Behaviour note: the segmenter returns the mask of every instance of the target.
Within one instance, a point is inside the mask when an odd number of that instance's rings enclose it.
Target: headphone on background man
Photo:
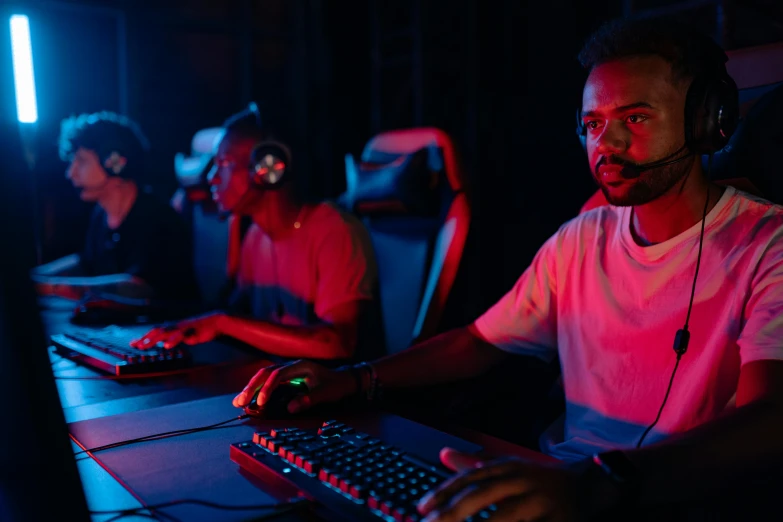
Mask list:
[[[281,187],[288,178],[287,173],[290,169],[292,156],[290,147],[272,138],[262,140],[255,144],[250,154],[249,169],[251,184],[255,187],[263,189],[276,189]],[[251,102],[246,110],[254,115],[258,128],[262,129],[261,115],[256,102]]]
[[[703,71],[694,78],[687,92],[685,106],[685,144],[672,154],[657,161],[632,167],[631,177],[636,177],[645,171],[682,161],[694,155],[712,154],[722,149],[728,142],[737,127],[739,119],[739,97],[737,85],[727,72],[725,64],[728,60],[726,53],[708,37],[704,35],[700,50],[706,65]],[[581,109],[577,109],[577,134],[583,147],[586,148],[587,128],[582,119]],[[678,157],[686,148],[690,154]]]

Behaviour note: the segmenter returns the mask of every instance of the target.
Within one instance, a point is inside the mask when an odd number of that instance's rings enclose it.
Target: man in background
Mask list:
[[[369,235],[357,218],[328,203],[307,203],[301,195],[301,174],[289,145],[262,126],[255,104],[227,120],[218,143],[209,181],[213,197],[221,211],[232,214],[235,219],[249,218],[251,223],[242,242],[235,290],[228,309],[181,322],[173,327],[157,328],[132,344],[139,349],[160,344],[170,348],[180,343],[195,344],[206,342],[220,335],[227,335],[273,355],[289,358],[303,357],[324,360],[343,360],[367,356],[366,350],[377,348],[381,338],[378,334],[380,318],[376,297],[377,269]]]
[[[139,127],[127,117],[109,112],[94,113],[63,119],[59,141],[60,157],[69,164],[66,174],[83,201],[96,204],[91,219],[82,251],[38,267],[33,274],[40,294],[58,296],[78,300],[92,293],[134,298],[152,298],[164,300],[195,301],[198,295],[192,266],[190,237],[187,228],[172,208],[141,190],[137,181],[144,170],[144,162],[149,146]]]

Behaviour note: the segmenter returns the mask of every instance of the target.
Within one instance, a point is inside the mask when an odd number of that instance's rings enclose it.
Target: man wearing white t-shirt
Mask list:
[[[240,407],[261,387],[260,403],[278,383],[300,375],[307,377],[310,393],[288,405],[292,412],[368,389],[410,387],[480,376],[515,353],[549,359],[560,356],[567,407],[563,423],[548,432],[541,449],[562,463],[546,467],[513,459],[483,463],[448,449],[442,453],[443,462],[462,473],[418,504],[427,522],[462,520],[493,504],[498,507],[492,520],[577,520],[622,507],[636,513],[663,504],[702,499],[719,488],[736,489],[746,478],[745,472],[782,462],[783,448],[783,207],[710,182],[697,157],[722,146],[731,134],[737,93],[725,70],[725,54],[710,41],[677,26],[648,21],[608,23],[589,39],[579,58],[590,73],[583,92],[581,120],[589,163],[594,177],[611,206],[594,209],[566,223],[544,245],[511,291],[471,326],[446,333],[399,354],[347,371],[329,371],[311,363],[297,363],[277,370],[259,372],[234,401]]]

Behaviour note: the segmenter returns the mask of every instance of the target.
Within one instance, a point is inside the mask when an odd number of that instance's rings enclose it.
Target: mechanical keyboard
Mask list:
[[[334,516],[334,520],[349,521],[376,521],[380,518],[389,522],[416,522],[422,519],[415,507],[420,498],[450,477],[452,473],[439,465],[434,465],[345,424],[331,420],[324,422],[319,429],[281,428],[255,433],[252,440],[231,444],[230,457],[244,470],[262,479],[272,476],[283,479],[327,509]],[[476,521],[491,519],[493,506],[471,519]]]
[[[95,368],[117,375],[129,375],[171,371],[188,367],[191,363],[191,356],[187,348],[176,348],[169,350],[157,347],[145,350],[139,350],[131,347],[129,343],[140,336],[140,331],[114,326],[110,326],[102,329],[72,328],[62,333],[51,336],[51,341],[58,354]]]

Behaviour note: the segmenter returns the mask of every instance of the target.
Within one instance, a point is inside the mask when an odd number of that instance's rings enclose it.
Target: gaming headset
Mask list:
[[[115,123],[124,126],[136,141],[138,145],[129,145],[127,140],[131,137],[126,135],[120,138],[110,138],[101,144],[96,151],[102,167],[110,177],[119,177],[125,179],[135,179],[138,175],[138,163],[141,159],[136,155],[143,155],[149,151],[150,145],[147,138],[135,122],[122,115],[117,115]],[[97,118],[100,114],[90,115],[90,119]],[[128,152],[133,152],[129,158]],[[124,163],[120,158],[125,158]],[[131,163],[130,169],[127,163]],[[134,150],[137,146],[139,150]]]
[[[673,154],[659,161],[642,165],[638,170],[647,170],[670,164],[693,155],[712,154],[722,149],[728,142],[737,127],[739,116],[739,99],[737,85],[727,72],[725,65],[728,59],[727,54],[708,37],[704,36],[699,48],[705,63],[705,69],[693,79],[686,96],[685,111],[685,146]],[[582,120],[580,108],[577,112],[577,134],[584,148],[586,146],[587,128]],[[686,147],[690,154],[672,161],[667,160],[683,151]]]
[[[277,189],[284,185],[289,176],[285,175],[290,169],[292,155],[288,146],[271,138],[262,140],[255,144],[250,154],[249,169],[251,184],[255,187],[263,189]],[[246,111],[255,115],[256,124],[258,128],[262,128],[260,112],[256,103],[251,101]]]

